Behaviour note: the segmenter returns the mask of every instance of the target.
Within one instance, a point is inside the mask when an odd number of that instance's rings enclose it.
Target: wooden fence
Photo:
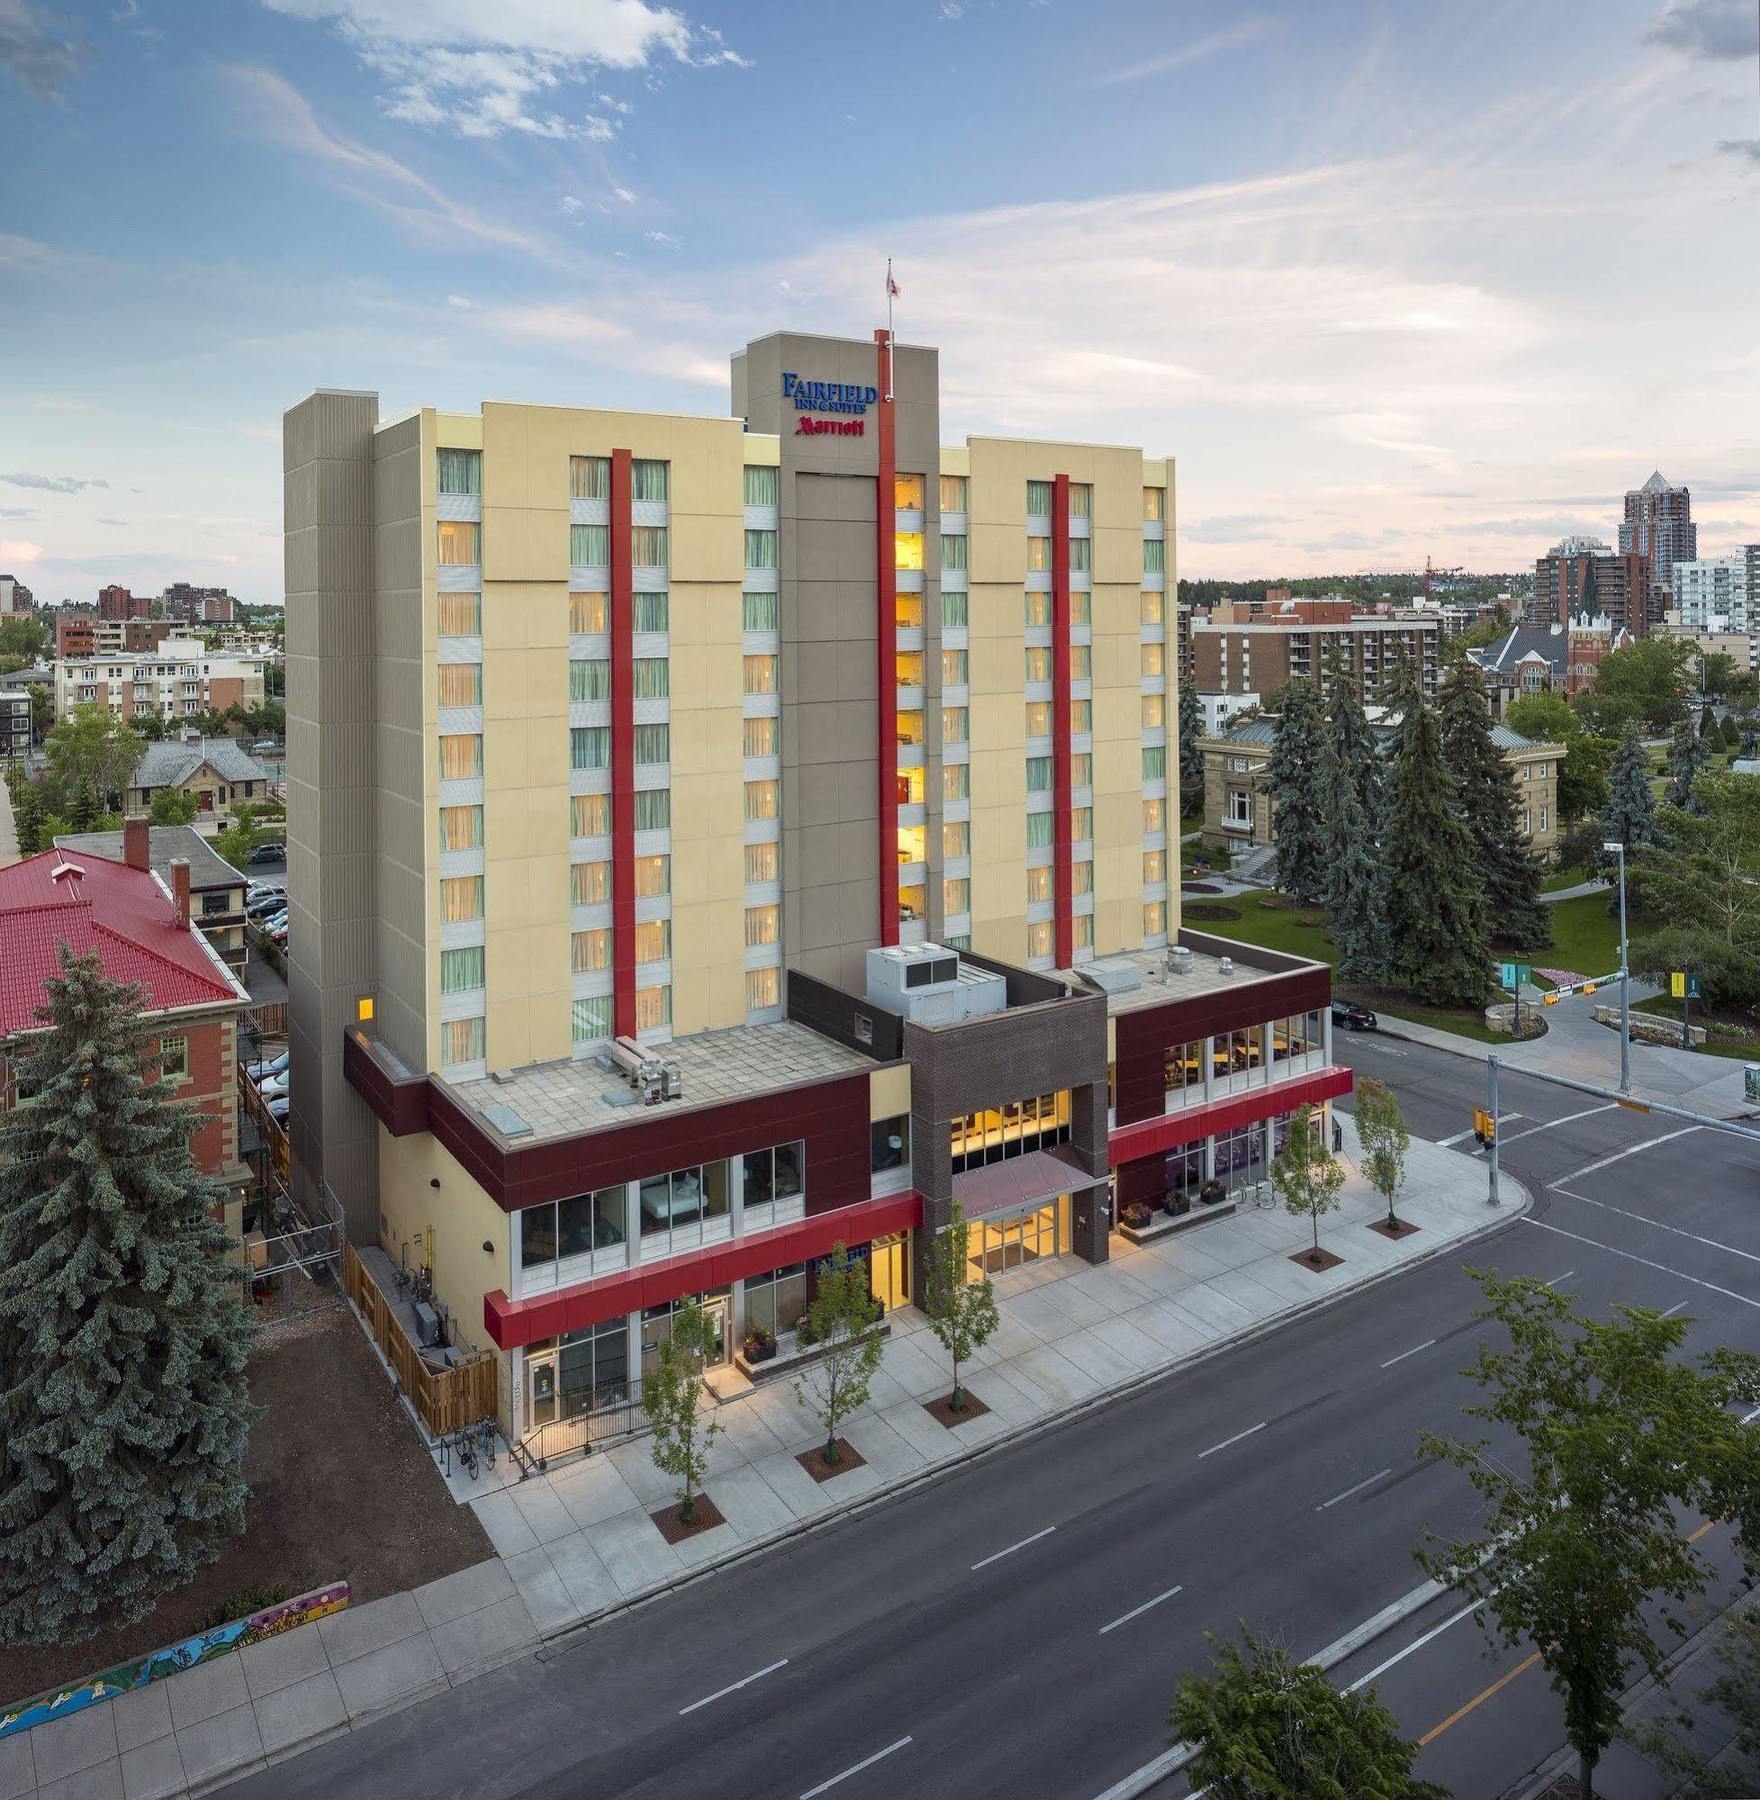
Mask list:
[[[267,1148],[275,1171],[284,1187],[290,1183],[290,1145],[285,1127],[270,1114],[257,1086],[242,1065],[236,1073],[241,1102]]]
[[[287,1002],[260,1002],[249,1009],[261,1036],[285,1038],[287,1027]]]
[[[469,1353],[459,1365],[444,1370],[431,1368],[406,1333],[393,1306],[367,1272],[352,1244],[347,1244],[344,1259],[347,1292],[429,1432],[438,1439],[497,1414],[497,1378],[495,1357],[488,1353]]]

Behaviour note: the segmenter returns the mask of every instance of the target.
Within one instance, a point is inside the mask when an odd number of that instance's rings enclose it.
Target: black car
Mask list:
[[[258,845],[250,854],[249,860],[250,864],[281,864],[285,858],[285,845],[279,842],[271,842]]]
[[[1351,1031],[1376,1030],[1379,1023],[1373,1011],[1356,1004],[1336,999],[1331,1002],[1331,1014],[1334,1025]]]

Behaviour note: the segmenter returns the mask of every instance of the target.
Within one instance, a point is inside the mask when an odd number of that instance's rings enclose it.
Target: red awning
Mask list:
[[[1062,1145],[1053,1151],[1034,1151],[955,1175],[952,1184],[952,1196],[968,1219],[1046,1204],[1061,1194],[1084,1190],[1097,1180],[1080,1168],[1074,1151]]]

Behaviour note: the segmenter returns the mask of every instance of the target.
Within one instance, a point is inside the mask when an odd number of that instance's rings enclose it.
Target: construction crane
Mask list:
[[[1436,575],[1463,574],[1467,572],[1464,565],[1456,565],[1440,567],[1435,567],[1427,554],[1424,573],[1425,583],[1425,600],[1427,605],[1433,601],[1433,580]]]

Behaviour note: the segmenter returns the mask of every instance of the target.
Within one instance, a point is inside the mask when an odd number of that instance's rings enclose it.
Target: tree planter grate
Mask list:
[[[925,1411],[949,1429],[987,1414],[992,1410],[968,1388],[961,1387],[963,1405],[959,1411],[953,1411],[951,1393],[923,1403]]]
[[[694,1515],[689,1524],[682,1519],[682,1503],[677,1502],[648,1515],[669,1546],[674,1545],[727,1522],[715,1504],[707,1495],[699,1493],[695,1498]]]
[[[831,1465],[824,1460],[824,1444],[815,1445],[812,1449],[797,1454],[795,1460],[816,1482],[825,1483],[851,1470],[867,1466],[866,1459],[842,1436],[835,1438],[839,1461]]]

